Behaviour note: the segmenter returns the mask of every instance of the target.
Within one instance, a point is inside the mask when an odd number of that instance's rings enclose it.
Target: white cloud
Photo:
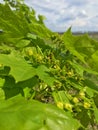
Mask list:
[[[46,26],[54,31],[64,31],[69,28],[68,27],[72,26],[73,31],[77,30],[81,30],[83,31],[88,30],[88,31],[98,30],[98,23],[97,25],[98,19],[98,0],[25,0],[26,3],[30,6],[34,8],[37,13],[37,14],[41,14],[45,16],[47,19],[45,22]]]
[[[54,31],[66,31],[64,30],[71,26],[72,26],[73,30],[89,30],[87,31],[92,30],[92,32],[95,27],[95,30],[98,26],[97,27],[98,16],[97,14],[98,10],[98,1],[96,0],[63,0],[51,0],[53,1],[47,0],[29,0],[24,0],[31,6],[36,10],[37,14],[42,14],[46,16],[47,20],[46,19],[45,23],[48,27]],[[94,19],[94,20],[91,19],[95,18]],[[93,26],[94,28],[91,27]],[[96,15],[97,17],[95,17]]]

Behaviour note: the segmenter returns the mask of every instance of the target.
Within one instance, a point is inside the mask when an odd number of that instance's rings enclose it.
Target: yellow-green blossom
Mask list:
[[[73,100],[74,103],[78,103],[79,101],[77,97],[74,97]]]
[[[87,109],[91,107],[90,103],[86,102],[84,102],[84,106],[83,104],[84,108],[86,108]]]
[[[65,103],[64,105],[65,109],[72,111],[72,105],[69,103]]]
[[[61,102],[57,102],[57,107],[61,109],[63,109],[63,103]]]
[[[84,98],[85,97],[85,93],[83,91],[79,92],[79,94],[80,98]]]

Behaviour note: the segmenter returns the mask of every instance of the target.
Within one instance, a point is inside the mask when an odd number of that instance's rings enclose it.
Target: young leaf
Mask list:
[[[34,100],[32,101],[28,101],[23,98],[22,98],[19,96],[12,98],[6,101],[0,101],[0,129],[3,130],[12,130],[10,129],[19,130],[25,130],[23,129],[32,130],[42,130],[40,129],[47,130],[66,130],[64,129],[73,130],[77,130],[80,126],[79,122],[72,118],[70,114],[63,111],[56,107],[52,105],[49,105],[43,104],[39,102]]]
[[[16,56],[11,54],[10,55],[0,54],[0,63],[1,63],[5,66],[6,66],[10,67],[11,71],[10,69],[10,75],[11,75],[15,78],[16,82],[17,82],[21,81],[26,80],[33,77],[35,74],[36,76],[36,72],[35,68],[34,68],[29,64],[22,58],[18,57],[14,57]]]
[[[46,66],[42,65],[38,66],[38,68],[36,70],[36,72],[40,79],[42,80],[50,86],[52,86],[55,80],[55,78],[50,76],[49,74],[49,70]]]

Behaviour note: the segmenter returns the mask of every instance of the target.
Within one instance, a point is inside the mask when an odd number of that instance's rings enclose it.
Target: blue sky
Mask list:
[[[72,30],[75,31],[97,31],[98,29],[98,0],[25,0],[27,4],[34,8],[36,10],[37,14],[43,14],[46,18],[45,23],[47,27],[54,31],[64,31],[69,28],[68,27],[72,26]]]
[[[67,30],[71,25],[72,27],[72,31],[98,31],[98,0],[25,0],[25,3],[31,7],[33,7],[37,14],[37,15],[40,14],[45,16],[46,18],[46,20],[44,21],[47,27],[54,31],[62,32]]]

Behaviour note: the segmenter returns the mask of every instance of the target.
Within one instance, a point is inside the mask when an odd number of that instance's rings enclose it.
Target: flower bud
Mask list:
[[[74,97],[73,100],[74,103],[78,103],[79,101],[77,97]]]
[[[89,108],[90,108],[91,105],[87,102],[84,102],[84,106],[83,104],[84,108],[88,109]]]
[[[84,98],[85,97],[85,93],[81,91],[79,94],[80,98]]]
[[[63,109],[63,103],[61,102],[57,102],[57,107],[61,109]]]
[[[65,103],[64,108],[65,106],[65,109],[72,111],[72,105],[69,103]]]

